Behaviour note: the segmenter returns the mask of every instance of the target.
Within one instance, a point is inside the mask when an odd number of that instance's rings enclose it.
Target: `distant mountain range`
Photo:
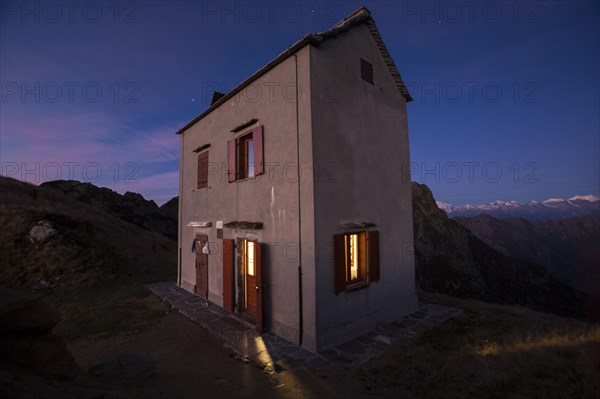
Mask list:
[[[446,212],[450,218],[459,217],[468,217],[486,214],[501,219],[519,217],[534,221],[545,220],[554,220],[577,217],[588,216],[592,216],[596,217],[600,216],[600,197],[591,194],[583,196],[575,196],[568,199],[551,198],[541,202],[535,201],[531,201],[527,203],[521,203],[513,200],[505,201],[498,200],[486,205],[470,205],[456,206],[446,203],[438,201],[436,203],[438,207]]]
[[[529,221],[522,218],[499,219],[483,214],[475,217],[456,217],[455,220],[470,230],[479,238],[493,248],[508,256],[534,262],[544,266],[557,279],[577,289],[600,296],[600,217],[581,217],[557,220],[535,221]]]
[[[545,267],[533,261],[518,259],[493,248],[456,220],[448,218],[447,214],[438,208],[431,192],[427,186],[412,182],[414,247],[417,286],[425,291],[436,292],[458,297],[465,297],[504,304],[516,304],[558,314],[579,317],[586,307],[590,315],[597,307],[592,296],[587,296],[553,276]]]

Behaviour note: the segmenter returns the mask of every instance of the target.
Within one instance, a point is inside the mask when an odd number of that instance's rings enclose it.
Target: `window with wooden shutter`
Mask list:
[[[244,179],[254,177],[254,145],[253,134],[249,133],[238,138],[237,143],[238,154],[237,155],[237,173],[238,179]]]
[[[258,126],[252,130],[241,135],[239,137],[228,142],[228,181],[231,182],[255,177],[264,173],[264,143],[263,126]]]
[[[198,161],[197,184],[197,189],[203,189],[208,188],[208,165],[209,155],[208,150],[204,152],[199,154],[198,157]]]
[[[372,231],[366,232],[352,232],[334,235],[334,273],[335,293],[366,286],[371,282],[379,281],[379,235],[377,231]]]

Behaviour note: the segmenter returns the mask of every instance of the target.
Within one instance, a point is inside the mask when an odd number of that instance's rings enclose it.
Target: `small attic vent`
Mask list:
[[[374,84],[373,75],[373,65],[361,58],[360,60],[361,62],[361,75],[362,79],[372,84]]]

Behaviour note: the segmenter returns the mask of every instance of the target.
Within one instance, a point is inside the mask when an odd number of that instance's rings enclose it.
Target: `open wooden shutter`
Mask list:
[[[367,235],[365,232],[357,233],[358,237],[358,251],[359,265],[358,276],[360,281],[366,282],[367,280],[368,257],[367,244]]]
[[[334,286],[336,294],[346,290],[346,272],[345,251],[344,234],[337,234],[333,236],[334,242],[333,248],[334,254]]]
[[[380,280],[379,254],[379,231],[370,231],[367,233],[368,239],[368,255],[369,281],[371,282]]]
[[[228,182],[236,182],[236,140],[234,139],[228,141]]]
[[[264,325],[263,320],[263,293],[264,295],[262,280],[262,268],[261,245],[258,241],[254,241],[255,245],[255,283],[257,288],[256,299],[256,323],[257,329],[262,333]]]
[[[263,147],[263,126],[259,126],[253,130],[254,154],[254,175],[256,176],[264,173]]]
[[[208,163],[209,155],[208,151],[201,153],[198,157],[198,172],[197,185],[197,189],[202,189],[208,187]]]
[[[224,239],[223,242],[223,307],[225,310],[233,313],[234,309],[234,255],[234,240],[230,239]]]

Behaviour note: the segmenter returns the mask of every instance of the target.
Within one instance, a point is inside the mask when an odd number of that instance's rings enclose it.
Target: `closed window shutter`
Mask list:
[[[361,75],[362,79],[372,84],[374,83],[373,74],[373,65],[366,61],[361,58]]]
[[[263,126],[260,126],[253,130],[254,152],[254,175],[256,176],[264,173],[263,147]]]
[[[198,161],[198,175],[197,188],[199,189],[208,188],[208,163],[209,155],[208,151],[203,153],[199,154]]]
[[[368,231],[368,257],[369,279],[370,282],[379,281],[380,277],[379,254],[379,231]]]
[[[346,270],[345,253],[344,234],[337,234],[333,236],[334,242],[333,248],[334,254],[334,286],[336,294],[340,292],[345,291],[346,287]]]
[[[230,239],[224,239],[223,242],[223,308],[229,312],[234,312],[234,240]]]
[[[235,139],[228,141],[228,182],[232,182],[236,181],[236,140]]]

